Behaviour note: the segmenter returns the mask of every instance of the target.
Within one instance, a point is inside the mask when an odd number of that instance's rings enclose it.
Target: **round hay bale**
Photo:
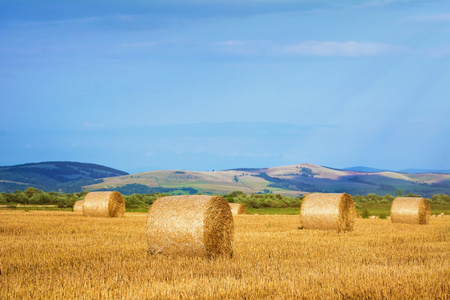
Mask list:
[[[391,208],[391,221],[394,223],[421,224],[428,224],[431,215],[430,210],[430,205],[427,199],[423,198],[411,197],[398,197],[394,199]]]
[[[307,195],[303,200],[300,213],[302,225],[303,229],[318,229],[344,231],[348,231],[353,229],[356,208],[355,210],[351,196],[345,193],[313,193]]]
[[[359,212],[360,211],[357,211],[354,205],[349,208],[353,211],[354,217],[355,218],[362,218]]]
[[[82,213],[83,211],[82,204],[83,206],[83,200],[78,200],[80,201],[76,201],[74,204],[73,209],[74,212],[78,212]]]
[[[244,214],[246,214],[246,208],[243,204],[235,203],[229,203],[230,208],[233,215]]]
[[[178,253],[189,255],[202,255],[213,256],[221,254],[232,256],[233,250],[233,243],[234,225],[233,218],[230,207],[226,199],[220,196],[194,195],[172,196],[158,198],[152,205],[149,210],[147,220],[147,229],[149,240],[149,252],[153,254],[163,253],[168,254]]]
[[[83,215],[93,217],[123,217],[125,210],[125,202],[122,194],[116,191],[111,192],[91,192],[86,195],[83,202]]]

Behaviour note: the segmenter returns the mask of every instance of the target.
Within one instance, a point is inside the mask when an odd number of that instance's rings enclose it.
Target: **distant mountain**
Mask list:
[[[385,169],[379,169],[362,166],[358,166],[354,167],[351,167],[342,169],[342,170],[353,171],[369,173],[388,172],[395,172],[399,173],[416,174],[435,173],[446,174],[450,174],[450,170],[439,170],[419,169],[407,169],[396,171],[389,170]]]
[[[0,167],[0,192],[9,192],[17,190],[24,190],[31,186],[46,191],[79,192],[82,190],[81,186],[92,184],[98,182],[102,182],[104,178],[127,175],[128,173],[101,165],[85,163],[55,161],[57,162],[49,162],[33,163],[11,166],[6,166]]]
[[[104,181],[83,187],[89,190],[117,190],[124,194],[161,192],[174,194],[185,193],[223,194],[238,190],[248,194],[253,193],[278,193],[293,196],[297,196],[312,192],[345,192],[352,195],[365,195],[369,193],[374,193],[380,195],[395,194],[397,190],[402,190],[406,194],[411,192],[426,197],[441,193],[450,194],[450,174],[433,173],[421,174],[410,174],[386,171],[374,172],[347,170],[339,170],[311,164],[298,164],[298,165],[253,169],[247,168],[219,171],[205,172],[178,170],[167,170],[146,172],[110,178],[104,178]]]
[[[343,170],[350,171],[354,171],[366,173],[371,173],[382,172],[389,171],[384,169],[379,169],[367,167],[361,166],[355,166],[357,167],[352,167],[341,169]]]
[[[446,174],[450,174],[450,170],[436,170],[418,169],[404,169],[404,170],[397,171],[401,173],[416,174],[434,173]]]

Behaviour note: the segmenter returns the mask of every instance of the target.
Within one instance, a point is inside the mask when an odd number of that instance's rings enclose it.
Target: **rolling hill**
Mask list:
[[[100,182],[105,178],[116,176],[128,175],[128,173],[100,165],[75,162],[63,162],[49,162],[33,163],[11,166],[0,167],[0,192],[12,192],[16,190],[24,190],[31,186],[46,191],[78,192],[82,190],[82,186]]]
[[[358,167],[341,170],[307,163],[294,165],[268,168],[247,168],[205,172],[181,170],[167,170],[153,171],[131,174],[100,165],[75,162],[43,162],[4,167],[0,167],[0,192],[13,192],[17,190],[24,190],[31,186],[46,191],[59,191],[69,193],[85,190],[116,190],[126,195],[134,193],[150,193],[195,194],[199,192],[206,194],[223,194],[235,191],[241,191],[248,194],[255,193],[276,193],[292,196],[297,196],[312,192],[345,192],[352,195],[374,193],[381,195],[389,194],[394,195],[397,190],[404,190],[406,194],[410,192],[427,197],[441,193],[450,194],[450,174],[440,173],[405,173],[388,171],[363,167]]]
[[[351,170],[339,170],[311,164],[300,164],[270,168],[250,169],[241,169],[201,172],[196,171],[174,170],[153,171],[121,176],[106,178],[101,182],[84,186],[88,190],[117,190],[124,194],[164,192],[169,193],[200,193],[223,194],[237,190],[247,193],[279,193],[284,195],[297,196],[312,192],[345,192],[352,195],[374,193],[381,195],[389,194],[394,195],[397,190],[402,190],[427,197],[440,193],[450,194],[450,174],[430,173],[410,174],[386,171],[376,172],[363,172]]]

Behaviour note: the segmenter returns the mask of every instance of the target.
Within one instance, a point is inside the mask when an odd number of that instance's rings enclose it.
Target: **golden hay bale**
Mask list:
[[[360,214],[356,209],[354,205],[349,208],[353,211],[354,217],[355,218],[361,218],[361,215]]]
[[[83,216],[102,217],[123,217],[125,210],[125,202],[123,196],[117,190],[112,192],[91,192],[86,195],[84,199],[83,205]]]
[[[355,216],[355,210],[353,201],[350,195],[343,193],[313,193],[307,195],[303,200],[300,213],[302,225],[303,228],[308,229],[318,229],[337,230],[338,232],[352,230]]]
[[[427,199],[423,198],[409,197],[398,197],[394,199],[391,208],[391,221],[394,223],[421,224],[428,224],[431,215],[430,210],[430,205]]]
[[[230,207],[226,199],[220,196],[192,195],[188,196],[184,195],[182,196],[171,196],[158,198],[152,205],[149,210],[147,220],[147,229],[149,240],[149,251],[153,254],[163,253],[167,254],[180,253],[190,255],[194,254],[211,256],[221,254],[232,256],[233,250],[233,243],[234,225],[233,218]]]
[[[246,214],[246,208],[243,204],[235,203],[229,203],[230,208],[233,215],[242,214]]]
[[[80,201],[76,201],[73,207],[73,211],[76,212],[81,212],[82,214],[83,210],[82,206],[83,204],[83,200],[78,200]]]

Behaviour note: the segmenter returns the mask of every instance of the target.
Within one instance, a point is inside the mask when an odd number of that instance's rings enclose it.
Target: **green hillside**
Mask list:
[[[59,191],[68,193],[81,191],[83,186],[103,181],[103,178],[125,175],[129,173],[100,165],[75,162],[42,162],[11,166],[0,167],[0,192],[12,192],[16,190],[25,191],[29,186],[46,191]]]

